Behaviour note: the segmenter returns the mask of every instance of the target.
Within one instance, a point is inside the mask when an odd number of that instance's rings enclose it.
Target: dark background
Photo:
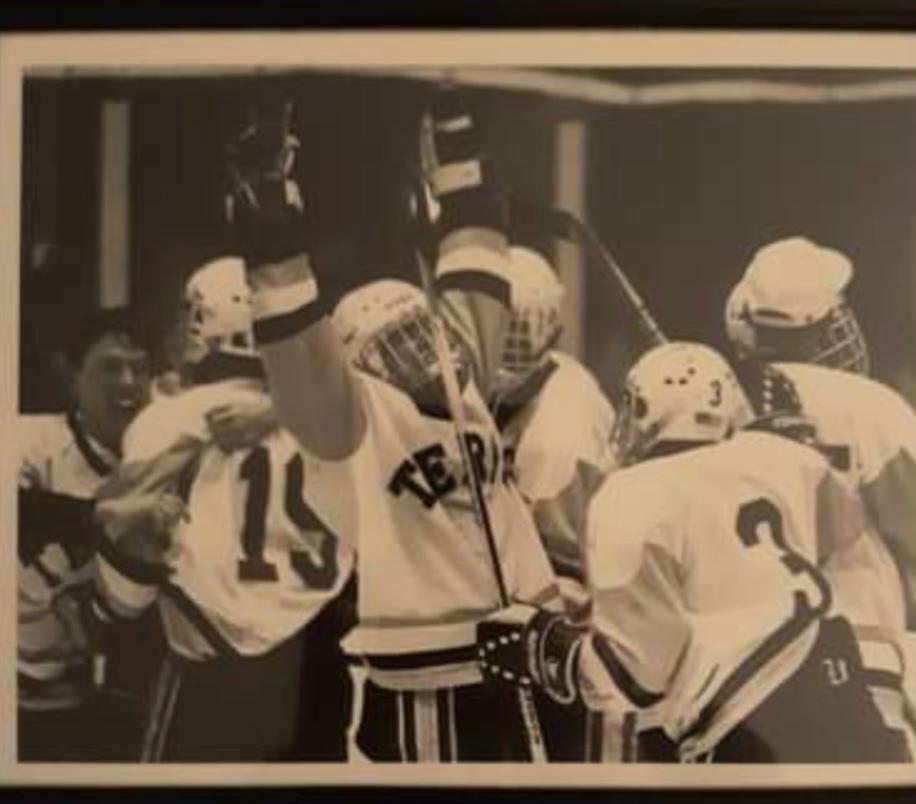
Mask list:
[[[828,105],[692,104],[653,108],[594,106],[481,89],[472,95],[488,133],[496,165],[516,195],[546,204],[551,197],[553,123],[576,116],[588,123],[588,218],[642,293],[667,334],[723,344],[723,300],[756,248],[776,238],[802,234],[847,252],[858,267],[852,297],[870,344],[877,377],[900,387],[916,402],[913,354],[916,252],[916,100]],[[334,293],[383,274],[413,278],[403,199],[404,180],[414,149],[416,120],[425,100],[421,88],[405,80],[300,74],[268,78],[28,78],[24,90],[21,405],[24,410],[54,409],[62,400],[47,371],[49,348],[65,336],[71,321],[90,310],[97,295],[99,110],[103,99],[131,101],[130,298],[152,331],[163,331],[174,312],[184,278],[199,262],[219,252],[219,145],[250,99],[267,91],[295,99],[302,185],[325,244],[318,259],[324,289]],[[633,328],[608,279],[594,262],[588,268],[584,358],[612,393],[624,368],[612,345]],[[685,79],[737,77],[806,82],[860,81],[888,76],[863,72],[604,70],[610,80],[639,83]],[[39,243],[54,243],[51,252],[42,252]]]

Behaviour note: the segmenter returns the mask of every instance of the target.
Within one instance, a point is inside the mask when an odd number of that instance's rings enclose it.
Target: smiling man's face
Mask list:
[[[91,435],[110,448],[117,450],[125,429],[136,414],[149,401],[151,376],[148,353],[124,335],[119,333],[106,333],[93,343],[86,352],[76,376],[75,391],[78,410],[84,426]]]

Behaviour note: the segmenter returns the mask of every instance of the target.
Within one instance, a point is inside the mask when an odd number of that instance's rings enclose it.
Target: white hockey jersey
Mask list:
[[[879,383],[861,375],[814,365],[793,363],[775,363],[796,387],[804,412],[816,423],[818,435],[835,467],[847,473],[869,503],[869,539],[863,542],[860,563],[827,567],[837,588],[837,602],[857,613],[863,621],[880,623],[896,633],[905,627],[904,597],[900,579],[886,542],[901,537],[916,541],[916,415],[896,393]]]
[[[506,451],[522,495],[531,506],[537,526],[551,560],[558,572],[579,579],[583,578],[582,546],[584,541],[585,514],[591,497],[615,463],[610,445],[616,413],[595,379],[581,363],[571,356],[556,351],[550,353],[549,362],[497,407],[496,414]]]
[[[79,694],[75,686],[66,682],[67,669],[88,662],[90,656],[67,624],[56,613],[53,604],[55,597],[69,587],[92,580],[95,562],[90,556],[76,564],[63,546],[69,536],[61,532],[32,562],[18,567],[18,668],[20,675],[20,706],[34,708],[48,708],[73,705],[79,702]],[[90,500],[117,462],[117,457],[85,432],[76,415],[22,415],[18,422],[20,449],[19,488],[45,491]],[[29,680],[48,683],[30,685]]]
[[[836,468],[844,472],[859,489],[866,504],[865,536],[853,549],[831,559],[823,568],[833,588],[836,609],[854,624],[866,668],[875,680],[888,679],[877,687],[898,688],[904,671],[903,644],[907,620],[905,596],[900,570],[904,571],[916,593],[916,553],[898,550],[901,543],[916,542],[916,414],[900,396],[886,386],[861,375],[811,364],[775,363],[794,384],[806,415],[816,424],[818,435]],[[878,704],[891,726],[902,727],[901,703],[878,691]],[[899,569],[894,554],[901,559]]]
[[[187,503],[187,518],[174,529],[167,560],[170,571],[167,581],[154,586],[108,550],[100,561],[100,575],[109,604],[121,616],[135,616],[157,597],[166,633],[171,649],[184,657],[198,660],[220,655],[257,655],[267,652],[306,625],[340,590],[352,571],[353,556],[306,503],[304,489],[309,483],[310,464],[287,433],[277,430],[252,449],[226,453],[210,441],[205,414],[219,404],[263,400],[264,393],[255,381],[235,379],[194,387],[175,397],[162,397],[140,414],[124,436],[124,461],[127,468],[153,462],[176,446],[197,444],[197,456],[186,463],[179,477],[173,478]]]
[[[584,645],[580,665],[584,698],[590,707],[619,712],[656,706],[662,725],[687,760],[706,752],[801,665],[816,638],[819,620],[830,603],[830,591],[815,565],[834,553],[848,549],[860,538],[863,512],[858,496],[815,450],[771,434],[742,432],[725,442],[652,459],[612,474],[592,501],[588,524],[588,559],[594,599],[593,632]]]
[[[360,573],[358,592],[359,625],[344,643],[348,651],[365,656],[373,680],[388,687],[419,689],[480,681],[474,645],[476,622],[501,606],[492,558],[474,512],[452,420],[421,412],[404,392],[372,376],[356,374],[368,422],[364,439],[354,454],[343,461],[316,461],[305,491],[308,501],[337,534],[357,548],[360,566],[374,569]],[[496,427],[473,383],[465,391],[467,444],[483,484],[500,564],[509,598],[556,607],[561,606],[554,576],[529,512],[504,463]]]

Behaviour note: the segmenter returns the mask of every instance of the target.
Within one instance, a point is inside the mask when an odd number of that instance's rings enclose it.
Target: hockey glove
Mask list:
[[[425,179],[441,211],[438,223],[443,236],[462,227],[481,227],[504,230],[507,222],[503,199],[497,196],[496,184],[491,165],[485,154],[481,132],[470,111],[463,92],[458,88],[447,86],[438,89],[431,98],[430,111],[421,121],[420,144],[421,165]]]
[[[225,147],[225,165],[228,182],[225,198],[225,215],[229,226],[234,250],[245,260],[247,267],[253,269],[266,264],[276,263],[306,250],[308,241],[304,206],[299,186],[293,175],[296,153],[300,143],[291,130],[292,104],[286,101],[279,108],[251,110],[246,124]]]
[[[495,613],[478,624],[477,629],[478,662],[485,680],[506,682],[522,686],[538,685],[559,704],[571,704],[576,700],[578,693],[576,678],[579,652],[585,629],[575,626],[563,615],[547,611],[528,604],[516,603]]]

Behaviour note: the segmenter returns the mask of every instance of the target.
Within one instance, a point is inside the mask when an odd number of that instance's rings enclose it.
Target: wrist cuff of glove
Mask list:
[[[484,150],[482,137],[470,114],[466,112],[457,110],[448,115],[434,114],[433,123],[433,130],[435,141],[436,156],[441,164],[454,163],[478,159]]]
[[[278,263],[309,250],[310,238],[303,220],[298,216],[290,220],[255,220],[240,221],[233,225],[230,238],[233,251],[243,258],[247,269],[255,270],[265,265]]]
[[[530,626],[538,635],[536,653],[532,670],[539,684],[551,698],[561,704],[567,705],[572,703],[578,698],[578,688],[576,676],[578,668],[578,661],[584,629],[574,625],[563,615],[553,613],[541,610],[535,615]]]
[[[488,228],[505,233],[508,228],[508,214],[503,196],[497,191],[495,179],[483,173],[478,162],[442,166],[431,175],[431,185],[441,209],[438,225],[444,236],[461,228],[472,227]],[[453,189],[443,190],[443,174],[447,177]]]
[[[297,184],[289,178],[282,181],[266,181],[256,186],[257,190],[247,194],[240,192],[226,198],[226,218],[228,222],[228,238],[233,251],[244,259],[247,268],[252,270],[264,265],[277,263],[302,252],[307,252],[312,244],[311,220],[303,213],[304,204]]]
[[[320,296],[317,281],[312,271],[307,257],[302,253],[289,259],[270,265],[265,265],[249,275],[252,288],[253,328],[256,342],[260,345],[269,344],[292,337],[314,324],[328,312],[326,304]]]

